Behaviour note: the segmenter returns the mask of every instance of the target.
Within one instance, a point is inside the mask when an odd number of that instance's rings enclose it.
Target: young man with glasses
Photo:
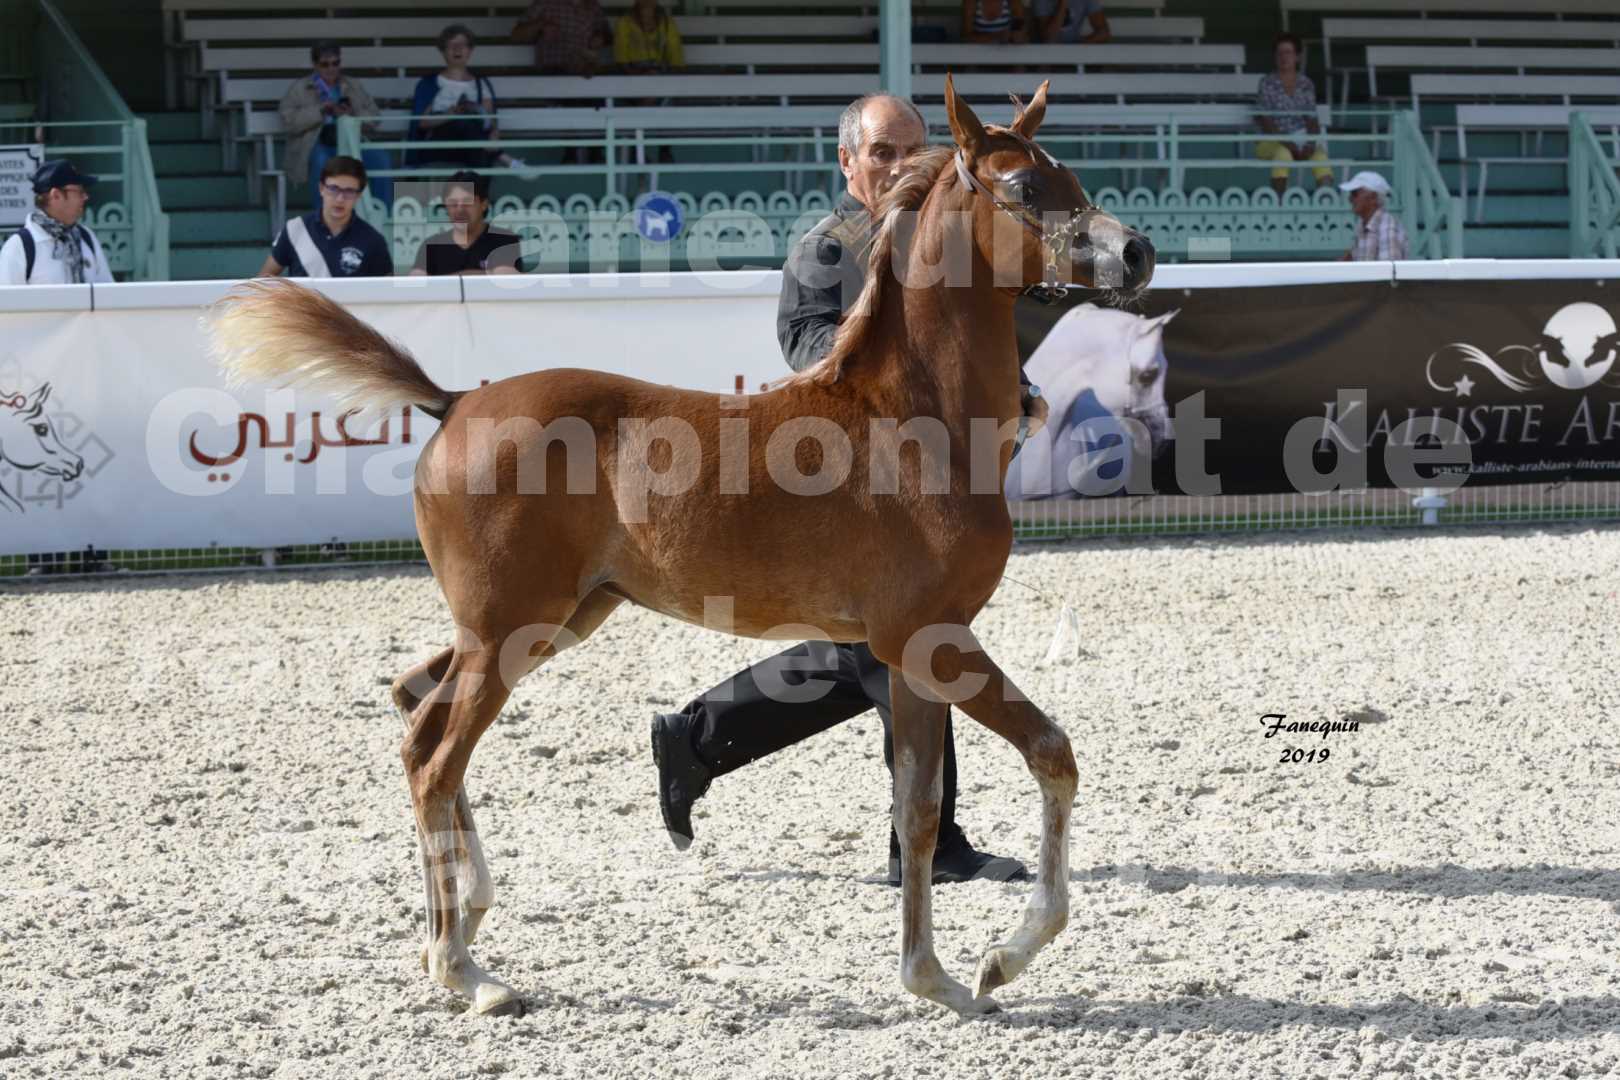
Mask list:
[[[367,184],[365,165],[353,158],[342,156],[330,158],[319,175],[320,209],[288,220],[256,276],[279,276],[285,269],[290,277],[370,277],[391,276],[394,268],[388,244],[379,232],[353,214],[355,205]]]
[[[96,179],[78,172],[71,162],[62,160],[43,163],[32,179],[36,206],[20,229],[0,246],[0,285],[45,284],[108,283],[114,280],[105,253],[96,236],[81,222],[90,198],[88,188]]]

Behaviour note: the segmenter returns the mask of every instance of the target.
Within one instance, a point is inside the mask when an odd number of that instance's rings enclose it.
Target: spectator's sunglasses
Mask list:
[[[340,69],[342,65],[342,60],[340,52],[339,54],[324,54],[316,60],[315,65],[317,69],[324,70],[333,70]]]

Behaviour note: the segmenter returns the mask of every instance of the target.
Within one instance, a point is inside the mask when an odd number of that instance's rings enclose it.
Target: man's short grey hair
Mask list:
[[[864,131],[862,120],[865,108],[872,103],[881,100],[897,101],[911,111],[926,135],[927,125],[919,109],[909,100],[889,93],[879,92],[860,97],[850,104],[842,114],[839,125],[839,148],[848,152],[852,157],[858,154],[863,141]]]

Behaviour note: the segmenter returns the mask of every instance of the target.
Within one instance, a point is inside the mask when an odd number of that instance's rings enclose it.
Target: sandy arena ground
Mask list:
[[[999,996],[1004,1014],[966,1022],[908,996],[898,983],[898,893],[882,884],[888,799],[874,713],[717,783],[700,807],[695,846],[677,854],[658,821],[647,719],[770,650],[631,610],[525,683],[481,745],[468,782],[499,890],[474,955],[531,997],[522,1020],[476,1017],[417,968],[423,904],[388,679],[448,641],[445,608],[424,568],[368,569],[0,585],[0,782],[0,1077],[908,1077],[1578,1077],[1620,1068],[1620,652],[1620,526],[1083,543],[1020,548],[1008,574],[1080,609],[1085,655],[1042,667],[1057,611],[1009,581],[976,624],[994,654],[1073,736],[1083,780],[1073,828],[1073,917],[1068,931]],[[1038,814],[1035,788],[1011,749],[965,720],[958,729],[964,825],[981,847],[1033,858]],[[982,948],[1015,926],[1029,885],[973,884],[935,889],[937,940],[946,967],[968,980]],[[1359,733],[1262,739],[1266,711],[1305,721],[1360,717]],[[1327,763],[1280,764],[1284,745],[1330,748]]]

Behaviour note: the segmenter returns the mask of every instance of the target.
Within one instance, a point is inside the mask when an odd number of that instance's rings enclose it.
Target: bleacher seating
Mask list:
[[[1420,42],[1465,44],[1471,46],[1498,44],[1519,46],[1574,42],[1620,48],[1620,19],[1609,21],[1576,21],[1556,19],[1456,19],[1436,18],[1380,19],[1356,18],[1323,18],[1321,28],[1325,66],[1334,70],[1333,43],[1366,45]]]
[[[1370,96],[1378,97],[1378,70],[1435,74],[1454,71],[1498,70],[1518,75],[1535,73],[1608,71],[1616,77],[1616,85],[1620,88],[1620,49],[1596,48],[1496,47],[1453,47],[1381,45],[1367,48]]]
[[[1617,14],[1613,0],[1279,0],[1283,24],[1288,29],[1292,13],[1317,12],[1364,15],[1391,14],[1428,17],[1437,14],[1522,16],[1539,14],[1554,18],[1569,16],[1612,16]]]
[[[1158,44],[1109,44],[1078,49],[1070,45],[989,45],[972,43],[913,45],[912,65],[925,70],[979,67],[1003,69],[1032,64],[1044,72],[1123,69],[1172,70],[1208,68],[1242,71],[1245,50],[1239,45],[1181,45],[1169,50]],[[702,73],[702,69],[726,69],[754,74],[772,70],[821,70],[850,68],[877,71],[881,62],[878,43],[823,42],[757,43],[689,44],[683,49],[689,73]],[[200,53],[203,69],[215,73],[278,71],[299,72],[309,68],[307,46],[222,47],[204,46]],[[442,67],[442,58],[433,44],[347,47],[343,56],[345,72],[364,77],[368,72],[421,73]],[[533,53],[529,45],[481,45],[476,55],[480,72],[530,67]]]
[[[185,18],[179,27],[175,41],[194,44],[265,42],[305,43],[325,38],[345,43],[432,42],[449,21],[461,22],[486,42],[505,41],[515,21],[514,15],[410,16],[380,20],[374,17]],[[676,15],[684,42],[715,43],[754,40],[874,40],[879,20],[875,15]],[[1199,42],[1203,35],[1203,19],[1199,17],[1109,16],[1114,42]],[[925,15],[917,22],[954,29],[959,20],[951,16]],[[479,63],[487,63],[480,52]]]

